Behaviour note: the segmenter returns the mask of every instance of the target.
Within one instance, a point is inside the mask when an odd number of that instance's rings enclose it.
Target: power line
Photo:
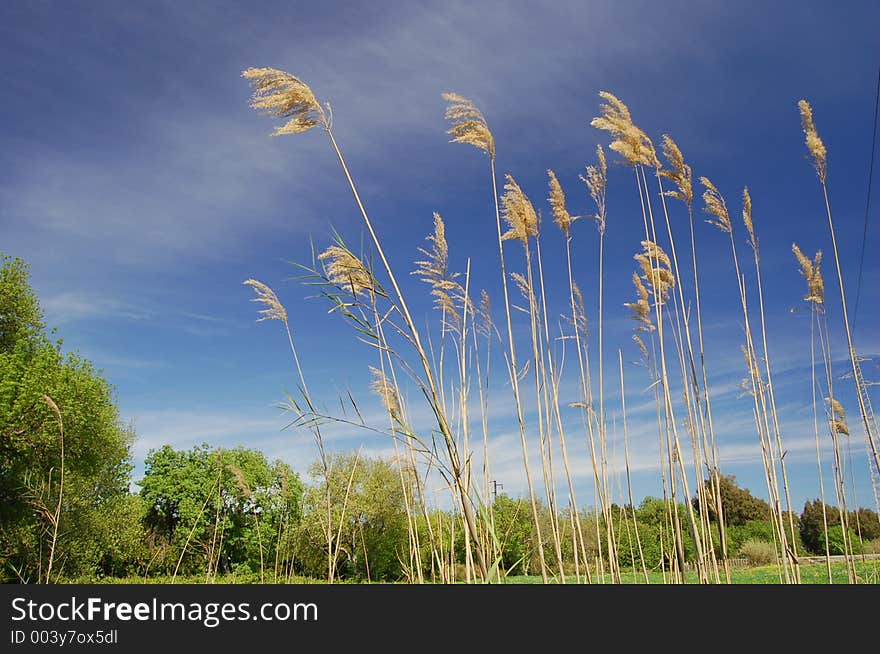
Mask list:
[[[872,142],[870,162],[868,176],[868,185],[866,206],[864,219],[863,238],[861,248],[858,280],[854,311],[853,316],[853,331],[855,331],[859,305],[861,288],[868,227],[868,222],[871,199],[871,193],[873,177],[873,171],[876,148],[876,143],[878,116],[878,106],[880,106],[880,67],[878,67],[878,74],[877,89],[875,99],[875,107],[872,136]]]

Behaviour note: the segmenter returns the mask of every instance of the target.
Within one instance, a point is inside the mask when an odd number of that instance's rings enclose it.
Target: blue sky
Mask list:
[[[4,63],[4,102],[0,104],[0,251],[27,259],[50,326],[57,326],[66,346],[90,358],[117,388],[121,412],[136,428],[136,477],[147,450],[165,443],[255,446],[303,471],[316,456],[309,434],[282,429],[287,417],[274,406],[296,383],[281,325],[255,322],[257,308],[242,281],[253,276],[273,286],[287,307],[313,394],[333,404],[337,391],[348,388],[379,415],[368,388],[375,357],[308,289],[294,282],[290,261],[309,261],[311,242],[323,249],[334,227],[353,245],[364,239],[364,228],[324,133],[270,139],[273,121],[250,111],[242,68],[272,66],[297,74],[334,107],[334,130],[420,323],[434,319],[427,294],[408,274],[437,210],[446,220],[452,266],[462,271],[470,256],[472,284],[501,300],[487,159],[473,148],[448,143],[441,92],[453,91],[473,99],[486,115],[497,142],[499,175],[510,172],[547,217],[546,168],[557,171],[574,214],[590,212],[589,196],[577,177],[607,138],[588,125],[598,110],[600,89],[611,91],[629,105],[635,120],[657,143],[664,132],[674,136],[696,174],[711,177],[738,218],[743,185],[750,188],[761,247],[769,340],[796,505],[817,494],[809,380],[809,321],[799,307],[805,290],[789,248],[794,239],[809,253],[822,248],[837,372],[845,372],[839,302],[820,187],[806,155],[796,101],[808,98],[829,153],[829,184],[851,313],[858,274],[880,41],[877,3],[736,2],[414,3],[212,3],[11,2],[0,7],[0,58]],[[721,433],[722,466],[761,496],[764,488],[749,399],[740,396],[742,330],[727,239],[701,220],[697,226],[709,368]],[[629,167],[610,166],[606,252],[606,353],[611,362],[622,347],[627,363],[636,359],[626,310],[641,221]],[[642,371],[627,365],[627,395],[636,495],[659,494],[651,397]],[[521,454],[501,376],[496,380],[492,435],[494,474],[514,496],[523,490]],[[879,355],[876,175],[855,341],[861,354]],[[546,219],[541,236],[551,315],[565,311],[566,283],[562,238]],[[575,272],[596,317],[597,231],[584,220],[574,227]],[[858,501],[870,506],[870,483],[854,398],[842,395],[851,424]],[[391,455],[391,443],[375,435],[338,431],[330,447]],[[579,441],[576,469],[584,497],[591,496],[586,452]],[[673,206],[673,229],[685,239],[687,214]],[[738,234],[748,282],[754,281],[743,234]],[[427,429],[427,411],[413,405],[414,422]],[[619,393],[609,391],[609,415],[618,411]],[[616,368],[608,368],[609,388],[617,385]],[[877,379],[877,362],[869,362],[865,373]],[[511,242],[511,266],[522,265]]]

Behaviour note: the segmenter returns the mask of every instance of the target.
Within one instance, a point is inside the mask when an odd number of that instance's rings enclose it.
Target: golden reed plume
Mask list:
[[[298,78],[286,72],[271,68],[247,68],[241,75],[249,80],[253,91],[253,95],[250,104],[252,108],[265,114],[290,119],[287,123],[275,129],[272,135],[277,136],[304,132],[319,124],[329,128],[329,120],[309,87]]]
[[[511,229],[502,235],[502,240],[516,239],[521,241],[524,245],[528,243],[528,238],[532,236],[537,237],[538,233],[538,220],[533,205],[511,175],[506,175],[507,182],[504,187],[505,192],[501,197],[502,215]]]
[[[417,269],[411,273],[420,277],[423,281],[431,286],[437,308],[442,310],[448,318],[451,318],[456,326],[461,320],[453,298],[462,299],[464,294],[460,284],[454,280],[459,273],[450,273],[448,269],[448,246],[445,234],[445,225],[440,215],[434,212],[434,232],[425,238],[433,244],[430,251],[420,247],[418,251],[427,258],[416,262]]]
[[[470,144],[484,151],[493,159],[495,158],[495,146],[493,136],[482,113],[477,108],[472,101],[454,93],[443,93],[443,99],[450,103],[445,112],[445,118],[453,123],[447,133],[452,136],[451,142]]]
[[[590,124],[596,128],[610,133],[615,138],[608,147],[622,156],[629,165],[643,164],[659,168],[660,164],[653,144],[648,136],[634,124],[627,106],[614,95],[602,90],[599,95],[606,102],[600,105],[601,115],[593,119]]]
[[[680,200],[690,209],[693,203],[693,175],[691,166],[685,163],[681,150],[669,135],[662,135],[662,149],[664,156],[670,164],[670,169],[661,171],[661,175],[673,181],[677,185],[677,190],[665,191],[665,195]]]
[[[597,154],[597,165],[586,166],[586,176],[580,175],[580,179],[586,184],[590,192],[592,198],[597,208],[597,213],[592,216],[596,223],[600,234],[604,234],[606,223],[606,199],[607,177],[607,162],[602,146],[598,145],[596,150]]]
[[[755,252],[757,252],[757,243],[752,218],[752,201],[747,187],[744,187],[743,194],[743,222],[748,232],[750,245]]]
[[[371,390],[379,396],[383,406],[393,419],[398,420],[401,418],[401,409],[396,390],[394,386],[382,371],[370,365],[370,370],[373,376],[373,380],[371,384]]]
[[[252,287],[258,296],[250,301],[266,304],[266,308],[259,311],[260,317],[257,322],[276,319],[287,323],[287,315],[285,307],[281,304],[275,292],[269,287],[263,283],[253,279],[248,279],[242,283]]]
[[[572,223],[575,219],[567,211],[564,192],[553,170],[548,168],[550,194],[548,199],[554,216],[554,221],[564,234],[567,239],[570,235],[570,228]]]
[[[848,426],[846,422],[846,415],[843,407],[838,400],[832,397],[826,397],[825,400],[829,403],[830,417],[830,425],[835,434],[849,435],[850,434]]]
[[[806,257],[797,245],[793,243],[792,250],[796,257],[800,265],[800,273],[807,282],[808,289],[808,293],[804,298],[805,301],[810,302],[818,306],[824,304],[824,282],[820,267],[822,259],[822,251],[818,250],[813,261]]]
[[[732,226],[725,200],[713,183],[707,177],[700,177],[700,182],[706,189],[702,196],[705,203],[704,211],[715,217],[712,219],[706,221],[727,233],[732,233]]]
[[[803,130],[805,134],[805,139],[806,145],[814,160],[815,167],[818,175],[822,183],[825,184],[827,173],[827,151],[825,146],[816,129],[813,119],[811,106],[807,101],[802,99],[798,104],[801,116]]]
[[[373,275],[369,272],[361,261],[347,249],[336,245],[329,247],[322,253],[317,258],[324,263],[325,273],[329,281],[335,285],[348,290],[354,295],[364,292],[376,292],[377,288]]]

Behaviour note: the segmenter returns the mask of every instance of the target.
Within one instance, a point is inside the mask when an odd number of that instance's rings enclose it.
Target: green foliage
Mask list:
[[[749,522],[759,520],[770,520],[772,509],[768,503],[756,497],[747,489],[741,488],[737,485],[735,475],[720,475],[717,471],[712,479],[702,481],[708,506],[708,513],[711,520],[717,521],[717,509],[714,498],[713,479],[718,480],[725,525],[730,526],[744,525]],[[699,509],[699,498],[695,497],[693,501],[694,508]]]
[[[800,517],[799,529],[802,541],[808,552],[819,555],[825,554],[825,530],[826,522],[829,529],[834,526],[840,524],[840,514],[837,508],[824,504],[824,515],[822,502],[817,499],[805,503],[804,509]]]
[[[776,547],[770,542],[752,539],[748,539],[739,549],[739,555],[746,558],[751,565],[758,566],[771,565],[776,559]]]
[[[850,512],[848,522],[850,528],[855,529],[861,534],[863,540],[867,541],[880,539],[880,517],[877,512],[867,508],[859,508],[858,510]]]
[[[28,344],[37,340],[44,330],[43,317],[36,297],[28,283],[29,272],[26,263],[18,258],[11,258],[0,253],[0,352],[10,352],[22,344]]]
[[[163,555],[157,564],[165,571],[173,570],[180,560],[183,573],[205,570],[220,573],[242,569],[243,564],[256,571],[272,570],[292,557],[293,531],[299,520],[303,489],[298,477],[287,464],[279,461],[269,463],[261,452],[243,448],[210,450],[206,443],[185,452],[166,446],[150,453],[145,462],[145,474],[140,483],[142,499],[146,506],[144,521],[154,545]]]
[[[404,488],[414,483],[410,471],[385,460],[364,458],[348,453],[328,457],[328,474],[324,475],[323,467],[317,462],[309,472],[316,482],[305,492],[303,520],[297,532],[296,552],[299,565],[306,574],[320,578],[327,578],[329,565],[327,529],[329,491],[332,551],[338,551],[337,573],[342,577],[377,580],[397,580],[403,575],[401,560],[408,560],[409,550],[408,523]]]
[[[496,536],[502,547],[502,557],[501,566],[502,570],[511,575],[526,574],[531,558],[533,546],[533,519],[530,505],[526,500],[520,499],[515,500],[504,494],[496,496],[493,506]]]
[[[660,528],[648,523],[642,524],[637,522],[638,529],[637,533],[630,516],[626,522],[620,521],[616,528],[619,537],[618,550],[618,561],[621,568],[633,568],[641,570],[643,562],[649,571],[658,568],[662,558]],[[641,544],[641,557],[640,553],[639,544]]]
[[[126,494],[130,471],[129,450],[133,437],[132,430],[121,423],[112,388],[88,362],[75,354],[61,355],[60,342],[52,344],[45,332],[37,298],[28,284],[27,268],[21,260],[2,257],[0,272],[0,579],[39,581],[46,566],[52,531],[47,517],[57,505],[60,488],[61,444],[59,425],[44,396],[52,397],[61,412],[64,430],[65,477],[54,568],[57,573],[77,574],[91,570],[99,564],[102,544],[98,531],[91,528],[115,501]]]
[[[844,537],[844,530],[842,525],[836,524],[828,529],[827,537],[828,547],[828,551],[830,555],[842,555],[847,553],[846,543]],[[852,554],[861,554],[863,551],[862,543],[859,541],[858,534],[853,530],[849,528],[848,533],[849,546]],[[822,547],[824,552],[825,541],[823,533]]]
[[[756,541],[774,543],[774,538],[775,530],[770,520],[754,520],[742,525],[734,525],[727,528],[726,532],[728,551],[731,556],[738,556],[745,543],[749,541]]]

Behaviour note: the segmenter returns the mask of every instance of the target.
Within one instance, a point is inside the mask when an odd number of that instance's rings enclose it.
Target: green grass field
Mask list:
[[[762,567],[733,569],[731,573],[733,584],[782,584],[781,569],[775,565]],[[139,584],[172,584],[170,575],[165,577],[150,577],[98,578],[90,579],[82,578],[65,580],[68,583]],[[856,562],[857,584],[880,584],[880,561]],[[803,584],[828,584],[826,564],[801,565],[801,579]],[[211,583],[226,584],[250,584],[259,583],[259,575],[230,575],[217,576]],[[832,566],[832,577],[835,584],[848,584],[845,564],[834,562]],[[541,584],[541,577],[537,575],[508,576],[505,583],[514,584]],[[644,584],[644,575],[639,571],[622,571],[622,583],[627,584]],[[206,584],[205,575],[196,576],[178,576],[173,582],[180,584]],[[306,577],[294,577],[286,582],[292,584],[324,584],[323,580]],[[650,584],[664,584],[663,574],[658,571],[650,571],[649,576]],[[687,583],[698,584],[697,573],[687,573]],[[576,583],[574,577],[567,579],[567,583]],[[269,578],[266,583],[274,583]],[[594,583],[600,583],[594,577]]]
[[[782,584],[782,572],[778,566],[764,566],[762,567],[735,569],[731,571],[731,580],[733,584]],[[880,560],[855,563],[858,583],[876,584],[880,582]],[[801,581],[805,584],[828,584],[827,568],[825,564],[801,565]],[[848,584],[845,563],[832,563],[832,579],[835,584]],[[640,571],[622,571],[622,581],[626,584],[644,584],[644,574]],[[541,584],[541,576],[516,576],[507,578],[507,583],[522,584]],[[649,571],[650,584],[664,584],[663,574],[658,571]],[[687,583],[698,583],[697,573],[687,573]],[[574,583],[574,578],[570,578],[567,583]]]

